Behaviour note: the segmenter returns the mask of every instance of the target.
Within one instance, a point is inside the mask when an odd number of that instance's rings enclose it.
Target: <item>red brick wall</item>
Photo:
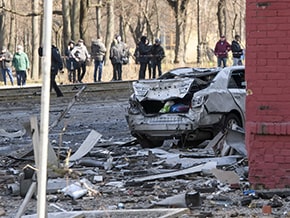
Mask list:
[[[290,1],[288,0],[247,0],[246,7],[246,29],[247,33],[246,58],[246,69],[247,91],[248,95],[246,101],[246,145],[248,150],[249,166],[249,180],[253,187],[276,188],[290,187]]]

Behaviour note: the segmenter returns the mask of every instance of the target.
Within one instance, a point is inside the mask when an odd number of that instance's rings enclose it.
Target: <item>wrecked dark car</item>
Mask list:
[[[142,147],[156,147],[161,146],[166,139],[179,139],[179,144],[183,146],[192,146],[196,145],[204,140],[211,139],[219,132],[228,127],[230,127],[234,124],[243,127],[245,120],[245,98],[246,94],[245,85],[245,71],[244,66],[235,66],[224,68],[191,68],[187,67],[174,69],[165,73],[159,78],[155,80],[140,80],[133,83],[134,92],[130,97],[128,111],[126,115],[126,119],[132,136],[136,137]]]

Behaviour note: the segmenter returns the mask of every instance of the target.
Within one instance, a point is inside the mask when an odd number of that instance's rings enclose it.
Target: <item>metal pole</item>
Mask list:
[[[47,217],[46,204],[46,197],[47,167],[48,145],[48,138],[49,116],[50,92],[50,77],[51,55],[51,51],[52,13],[52,9],[53,1],[49,0],[44,0],[44,6],[43,29],[43,41],[42,39],[43,54],[41,67],[42,77],[41,107],[40,128],[40,141],[39,145],[41,146],[39,154],[40,155],[39,162],[39,171],[37,175],[38,186],[37,199],[37,212],[38,218],[43,218]]]

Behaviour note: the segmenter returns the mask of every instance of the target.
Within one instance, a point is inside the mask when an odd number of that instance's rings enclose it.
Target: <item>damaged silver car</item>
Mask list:
[[[133,83],[134,92],[129,100],[129,104],[128,111],[126,115],[127,122],[132,135],[137,138],[142,147],[156,147],[161,146],[166,139],[179,139],[180,145],[185,146],[193,146],[206,139],[211,139],[219,132],[227,127],[230,127],[235,124],[243,128],[245,120],[245,98],[246,94],[245,85],[245,71],[244,66],[235,66],[224,68],[191,68],[187,67],[174,69],[164,74],[159,78],[155,80],[140,80]]]

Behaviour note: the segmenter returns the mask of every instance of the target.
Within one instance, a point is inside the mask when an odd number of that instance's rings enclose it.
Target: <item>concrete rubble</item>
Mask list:
[[[207,142],[203,147],[193,148],[176,148],[174,142],[169,141],[159,148],[149,149],[143,149],[133,140],[124,143],[102,140],[100,133],[92,129],[87,138],[75,152],[68,158],[69,147],[53,148],[60,160],[59,169],[52,169],[47,182],[47,195],[49,218],[55,217],[125,217],[213,217],[219,214],[227,214],[232,217],[247,216],[252,213],[262,217],[265,205],[272,207],[269,215],[284,217],[290,216],[290,190],[274,190],[270,191],[252,190],[247,180],[247,155],[244,142],[244,132],[238,128],[218,134],[214,139]],[[1,163],[1,183],[6,182],[5,191],[13,198],[24,197],[35,182],[34,172],[29,168],[25,170],[16,168],[20,159],[33,167],[34,161],[33,152],[13,159],[13,164],[9,161]],[[27,205],[23,210],[23,217],[28,218],[35,217],[35,208]],[[5,208],[0,205],[0,216],[5,213]],[[35,202],[35,194],[29,200]],[[6,158],[12,157],[8,153]]]

